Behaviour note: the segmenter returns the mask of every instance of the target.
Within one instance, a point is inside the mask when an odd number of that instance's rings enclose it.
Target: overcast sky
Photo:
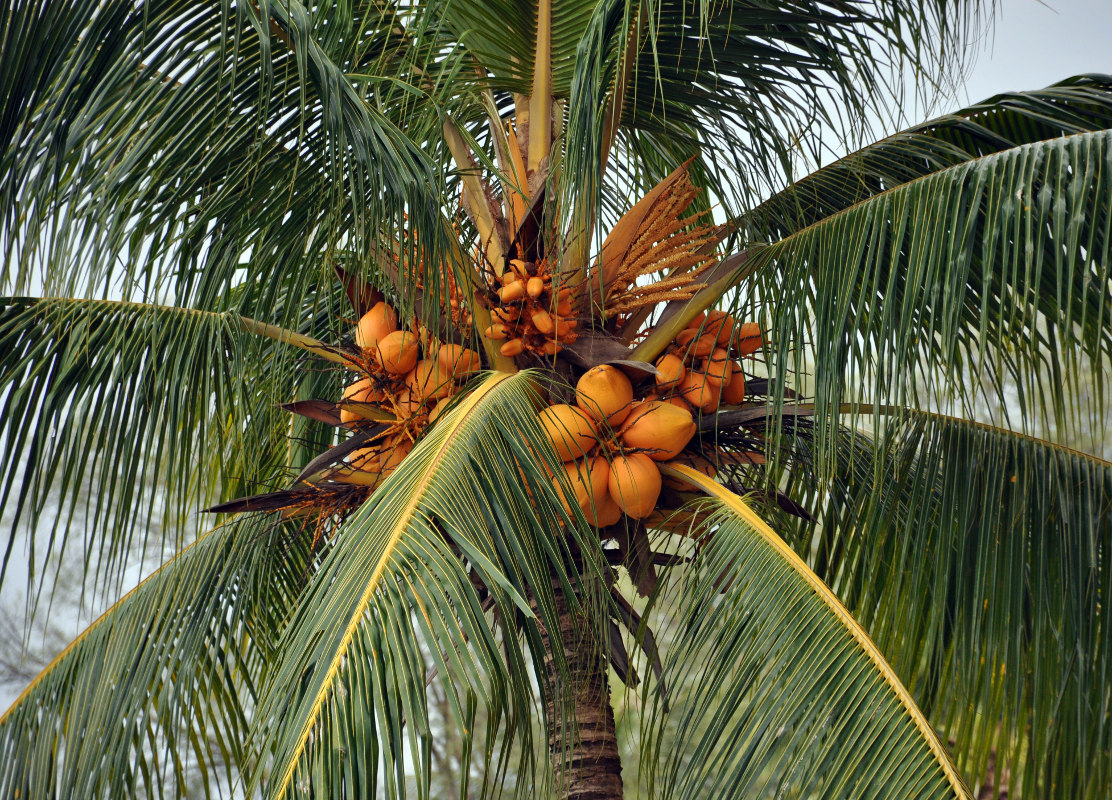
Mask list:
[[[967,100],[974,102],[1004,91],[1042,88],[1069,76],[1089,72],[1112,73],[1112,0],[998,0],[996,23],[988,33],[966,84]]]

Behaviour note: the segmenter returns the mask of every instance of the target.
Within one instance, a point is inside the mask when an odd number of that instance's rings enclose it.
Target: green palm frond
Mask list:
[[[709,519],[688,534],[704,541],[691,572],[656,600],[674,626],[675,639],[666,651],[662,682],[673,687],[688,685],[698,689],[675,696],[673,707],[665,714],[662,697],[653,690],[643,722],[643,734],[654,742],[647,754],[647,776],[653,796],[704,797],[970,797],[941,742],[879,650],[827,587],[742,499],[697,471],[672,466],[665,471],[695,484],[712,497]],[[677,747],[662,748],[665,722]]]
[[[552,582],[572,587],[562,562],[569,543],[552,534],[558,521],[567,519],[536,456],[548,449],[531,406],[531,375],[495,373],[486,377],[434,426],[386,483],[347,524],[344,536],[313,578],[280,646],[280,655],[260,701],[257,736],[262,750],[275,756],[267,791],[270,796],[376,795],[381,784],[388,797],[404,791],[407,758],[419,783],[418,795],[427,791],[430,728],[425,683],[438,680],[467,743],[475,733],[476,709],[484,711],[498,736],[486,742],[490,759],[505,759],[515,743],[522,749],[515,776],[519,790],[546,778],[536,774],[530,724],[535,702],[530,673],[544,674],[541,628],[557,631]],[[588,537],[574,539],[587,562],[602,563],[598,544]],[[482,606],[485,593],[503,625],[522,630],[500,634]],[[497,783],[498,766],[485,779]]]
[[[298,3],[263,3],[265,20],[251,3],[227,7],[195,2],[152,1],[133,8],[71,0],[52,4],[47,15],[37,3],[18,3],[4,29],[5,75],[24,75],[24,80],[7,84],[0,165],[6,177],[0,196],[0,217],[8,254],[4,281],[21,292],[71,296],[105,295],[209,308],[235,284],[274,280],[275,274],[305,283],[328,252],[342,243],[359,254],[368,272],[369,249],[378,230],[420,229],[427,247],[439,241],[439,169],[397,125],[404,116],[408,132],[420,141],[423,125],[413,108],[432,110],[406,78],[422,55],[412,43],[391,36],[394,18],[371,5],[315,7],[311,13]],[[438,126],[435,113],[429,113],[425,132]]]
[[[1108,716],[1112,647],[1103,609],[1112,587],[1112,462],[989,425],[919,412],[907,412],[890,420],[876,444],[859,434],[843,446],[836,479],[805,494],[803,480],[790,491],[819,513],[820,527],[806,527],[798,537],[811,562],[869,630],[936,725],[948,734],[965,774],[983,781],[990,764],[1010,775],[1009,786],[1020,797],[1101,797],[1112,780],[1112,728]]]
[[[863,148],[799,180],[745,215],[742,223],[763,237],[781,238],[887,190],[932,173],[990,154],[1052,138],[1112,127],[1112,75],[1084,75],[1071,78],[1041,90],[1006,93],[912,127]]]
[[[40,674],[0,720],[0,793],[5,797],[72,797],[193,796],[200,788],[207,797],[220,781],[229,787],[252,767],[246,733],[254,698],[265,675],[272,646],[299,592],[308,563],[305,543],[288,538],[290,533],[255,522],[229,524],[206,534],[110,608]]]
[[[0,438],[9,454],[0,477],[0,504],[19,522],[8,535],[3,566],[6,573],[17,536],[50,525],[53,536],[29,538],[29,576],[36,580],[50,556],[62,553],[77,531],[88,558],[86,577],[103,587],[121,578],[129,551],[182,545],[198,509],[214,499],[244,494],[261,482],[272,485],[331,441],[331,434],[290,418],[277,404],[304,397],[339,395],[339,370],[304,369],[308,354],[270,337],[284,334],[238,315],[131,303],[61,298],[4,298],[0,307]]]
[[[768,366],[778,385],[813,369],[813,390],[822,439],[834,434],[838,404],[851,400],[904,406],[930,402],[971,417],[978,404],[1002,396],[1005,386],[1014,387],[1015,404],[998,412],[1020,430],[1051,422],[1075,432],[1087,424],[1099,430],[1112,347],[1112,289],[1108,280],[1112,245],[1105,222],[1112,204],[1111,130],[1047,140],[987,155],[904,184],[833,215],[762,249],[744,268],[753,272],[754,291],[744,301],[762,303],[773,350],[788,354]]]

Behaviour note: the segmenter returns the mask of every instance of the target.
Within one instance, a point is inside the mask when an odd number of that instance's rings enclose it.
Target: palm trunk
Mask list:
[[[555,774],[557,796],[571,800],[621,800],[623,793],[620,756],[617,743],[615,723],[608,685],[608,661],[598,637],[599,626],[583,614],[569,609],[561,586],[553,586],[559,618],[559,639],[555,646],[561,646],[567,660],[569,685],[565,685],[554,666],[549,663],[548,743]]]

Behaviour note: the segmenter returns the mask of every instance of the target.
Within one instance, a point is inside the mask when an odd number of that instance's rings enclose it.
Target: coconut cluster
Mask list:
[[[440,343],[424,328],[413,324],[409,330],[399,327],[397,313],[386,302],[379,302],[361,317],[356,326],[355,340],[363,356],[360,372],[364,375],[346,387],[339,405],[341,422],[351,428],[379,427],[368,446],[353,451],[328,477],[332,480],[373,487],[401,463],[425,427],[432,423],[456,392],[459,380],[482,367],[478,353],[456,344]]]
[[[731,315],[720,311],[712,311],[695,318],[677,337],[669,349],[656,363],[657,370],[655,398],[702,413],[713,413],[721,405],[738,405],[745,398],[745,379],[739,363],[735,359],[753,354],[763,344],[759,326],[754,323],[737,323]]]
[[[504,356],[514,357],[528,350],[539,355],[553,356],[560,352],[565,344],[575,342],[577,321],[571,318],[573,306],[570,288],[555,289],[546,260],[535,262],[513,259],[509,261],[511,269],[499,276],[497,287],[492,287],[488,295],[490,303],[492,323],[482,334],[491,341],[503,341],[499,349]]]
[[[557,404],[546,407],[538,414],[538,419],[554,449],[563,462],[564,475],[575,496],[563,499],[568,509],[574,502],[594,526],[603,527],[617,523],[624,514],[637,520],[650,515],[656,507],[663,481],[657,464],[677,457],[694,435],[696,428],[690,412],[665,402],[649,400],[635,401],[632,383],[622,371],[611,365],[599,365],[586,372],[577,382],[575,404]],[[552,480],[563,498],[564,480],[558,474]]]

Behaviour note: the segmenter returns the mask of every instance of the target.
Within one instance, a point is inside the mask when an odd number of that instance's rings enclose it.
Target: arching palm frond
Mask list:
[[[256,521],[226,525],[203,536],[109,609],[43,671],[0,720],[0,792],[7,797],[64,796],[68,797],[183,796],[202,790],[207,797],[220,784],[230,787],[252,766],[246,731],[258,689],[267,672],[272,647],[298,594],[308,564],[306,543],[291,538],[291,532]]]
[[[806,796],[839,797],[970,797],[941,742],[870,638],[821,581],[742,499],[695,470],[680,467],[669,469],[712,496],[707,518],[684,533],[702,542],[691,572],[656,598],[675,635],[666,652],[661,682],[686,689],[672,695],[674,706],[666,712],[658,693],[649,697],[642,733],[654,743],[644,755],[653,796],[674,797]],[[671,747],[663,747],[662,733],[669,727]]]
[[[276,758],[266,792],[277,797],[348,793],[371,797],[381,785],[389,796],[403,791],[408,758],[422,788],[428,779],[429,716],[425,683],[440,681],[466,743],[476,732],[476,709],[489,715],[488,759],[507,759],[515,742],[522,749],[515,776],[518,792],[548,780],[537,769],[531,735],[534,695],[529,674],[546,675],[541,630],[558,630],[552,581],[570,590],[573,580],[563,563],[574,542],[588,565],[602,563],[597,540],[553,537],[552,521],[566,518],[536,455],[548,449],[533,411],[529,376],[496,373],[485,378],[433,427],[369,502],[349,520],[345,534],[312,580],[283,640],[256,719],[258,742]],[[496,791],[505,767],[492,767],[484,792]]]
[[[1078,133],[1108,129],[1112,124],[1112,75],[1084,75],[1071,78],[1041,90],[1006,93],[912,127],[867,146],[803,178],[766,201],[738,221],[756,236],[780,239],[887,190],[953,166],[1014,147]]]
[[[129,7],[72,0],[45,8],[37,3],[17,3],[4,30],[5,74],[24,77],[6,85],[2,165],[6,177],[0,201],[8,260],[6,280],[19,288],[59,295],[122,294],[127,298],[208,307],[237,283],[309,273],[328,250],[345,240],[366,259],[368,246],[380,229],[420,228],[427,247],[439,240],[438,168],[398,125],[401,118],[416,141],[421,139],[420,90],[405,82],[421,57],[410,41],[391,36],[393,17],[368,6],[317,6],[311,13],[298,3],[220,5],[164,0]]]
[[[1112,588],[1112,462],[985,424],[918,412],[906,412],[888,421],[878,441],[848,434],[834,481],[820,484],[813,495],[803,491],[804,480],[791,493],[817,513],[822,525],[806,526],[799,538],[809,559],[871,633],[937,726],[950,738],[964,775],[990,779],[1010,774],[1009,786],[1021,796],[1099,797],[1112,779],[1112,728],[1107,717],[1108,675],[1112,668],[1112,638],[1101,621],[1103,599]]]
[[[977,404],[1014,388],[1016,411],[1001,410],[1002,417],[1022,429],[1050,422],[1077,431],[1083,423],[1099,426],[1112,343],[1112,300],[1108,274],[1112,245],[1104,223],[1112,203],[1112,173],[1106,168],[1112,133],[1101,131],[1048,140],[984,156],[904,184],[837,213],[768,246],[757,257],[755,294],[774,323],[772,337],[781,352],[794,347],[795,354],[770,366],[781,385],[790,373],[800,374],[811,360],[817,416],[833,427],[835,410],[844,399],[913,406],[920,399],[972,414]],[[1087,408],[1082,405],[1083,388],[1096,398]],[[1090,374],[1092,386],[1081,386]]]
[[[10,454],[0,474],[0,503],[19,523],[8,533],[1,575],[5,574],[22,533],[49,526],[52,536],[28,536],[29,580],[37,580],[49,557],[62,554],[73,541],[87,554],[86,579],[104,589],[121,579],[133,547],[145,552],[188,542],[196,510],[214,499],[244,494],[256,481],[277,482],[331,441],[317,429],[293,423],[276,405],[299,397],[335,396],[340,385],[338,370],[305,369],[307,353],[268,337],[281,334],[241,315],[104,300],[5,298],[0,313],[0,437]],[[291,443],[291,434],[309,447]]]

